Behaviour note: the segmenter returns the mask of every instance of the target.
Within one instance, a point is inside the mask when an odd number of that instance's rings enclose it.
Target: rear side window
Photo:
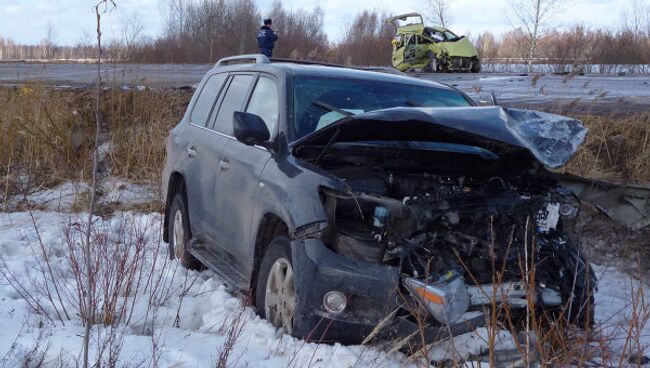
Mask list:
[[[214,124],[214,130],[228,135],[232,135],[233,113],[236,111],[241,111],[248,91],[254,78],[254,75],[235,75],[230,82],[228,89],[223,99]]]
[[[266,123],[272,138],[277,128],[279,112],[279,100],[277,84],[274,80],[268,77],[261,76],[258,81],[252,94],[247,110],[247,112],[260,116]]]
[[[211,76],[205,84],[193,108],[190,119],[192,123],[201,126],[205,126],[208,120],[208,118],[214,106],[218,95],[223,85],[227,75],[222,73],[223,74],[216,74]]]

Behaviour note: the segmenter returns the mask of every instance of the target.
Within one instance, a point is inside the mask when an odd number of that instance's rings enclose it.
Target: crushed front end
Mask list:
[[[413,346],[413,337],[424,343],[484,326],[490,311],[505,311],[503,324],[518,328],[523,317],[539,311],[575,322],[589,324],[593,309],[591,292],[596,284],[590,267],[582,258],[572,232],[572,224],[580,205],[573,193],[562,188],[553,175],[540,162],[520,148],[488,150],[491,143],[479,138],[462,145],[447,138],[445,142],[391,143],[383,141],[330,143],[326,148],[305,146],[301,154],[321,169],[340,180],[343,186],[336,189],[321,186],[320,193],[327,220],[320,239],[335,255],[352,261],[362,275],[364,264],[381,274],[381,267],[385,267],[386,282],[366,280],[361,287],[353,279],[354,273],[349,273],[350,285],[370,290],[377,288],[392,290],[376,290],[383,305],[374,308],[373,328],[364,332],[366,342],[376,338],[398,340],[397,347]],[[386,297],[394,296],[386,306]]]

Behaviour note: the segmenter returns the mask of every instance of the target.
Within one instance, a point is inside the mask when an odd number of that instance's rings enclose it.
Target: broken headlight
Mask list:
[[[348,257],[371,262],[381,262],[384,256],[385,250],[384,234],[390,221],[391,211],[388,207],[372,200],[363,194],[345,193],[326,188],[321,188],[321,196],[331,230],[326,239],[326,245],[335,252]]]

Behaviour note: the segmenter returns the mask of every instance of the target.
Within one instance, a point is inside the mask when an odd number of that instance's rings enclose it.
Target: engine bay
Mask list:
[[[563,289],[561,258],[567,256],[570,239],[563,226],[578,213],[579,203],[572,193],[561,188],[543,167],[506,164],[472,157],[451,157],[444,166],[425,153],[420,159],[402,160],[398,157],[365,157],[353,155],[322,163],[321,167],[344,182],[348,189],[344,192],[323,188],[321,193],[330,226],[324,240],[336,253],[369,262],[380,262],[399,267],[406,287],[413,295],[416,287],[438,287],[444,295],[457,277],[469,287],[501,283],[518,283],[535,268],[535,284],[546,296],[553,294],[546,302],[556,304]]]

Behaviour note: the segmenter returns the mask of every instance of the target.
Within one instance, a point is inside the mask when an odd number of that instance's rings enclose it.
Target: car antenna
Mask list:
[[[338,126],[327,143],[317,157],[314,162],[314,164],[317,164],[320,159],[322,158],[325,153],[334,142],[334,141],[340,132],[340,128]]]

